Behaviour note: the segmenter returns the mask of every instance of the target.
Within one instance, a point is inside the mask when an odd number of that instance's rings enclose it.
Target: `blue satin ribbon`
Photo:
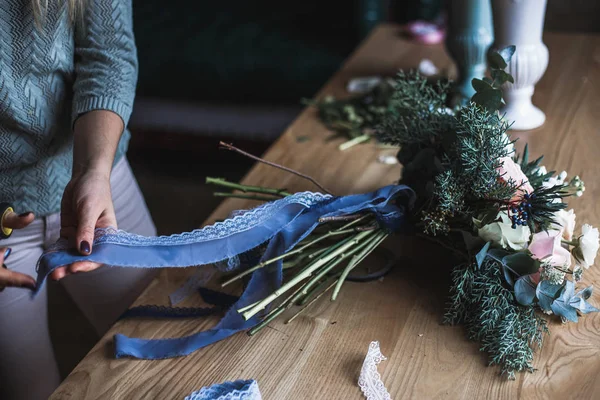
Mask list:
[[[319,218],[367,212],[373,213],[382,227],[392,231],[398,231],[404,226],[407,212],[413,205],[415,196],[413,191],[405,185],[391,185],[370,193],[337,197],[311,193],[299,193],[240,214],[220,223],[187,234],[149,238],[118,231],[99,236],[94,240],[93,253],[86,257],[65,248],[59,250],[53,249],[43,254],[38,262],[38,289],[43,285],[47,277],[54,269],[78,261],[91,261],[119,267],[155,268],[159,267],[172,268],[211,264],[231,258],[251,250],[262,244],[267,244],[262,260],[274,258],[290,250],[313,231],[319,223]],[[261,300],[281,286],[282,282],[282,262],[278,261],[273,266],[255,271],[242,295],[214,328],[185,337],[164,339],[139,339],[117,334],[114,338],[117,359],[126,356],[144,359],[159,359],[185,355],[243,330],[250,329],[258,323],[266,311],[246,321],[236,310]]]

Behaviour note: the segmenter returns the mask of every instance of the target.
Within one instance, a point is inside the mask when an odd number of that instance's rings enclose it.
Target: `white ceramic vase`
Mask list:
[[[506,70],[514,77],[514,84],[508,83],[503,86],[503,92],[506,105],[501,111],[509,122],[514,122],[511,129],[526,130],[537,128],[545,122],[545,114],[538,108],[532,104],[531,98],[534,92],[534,86],[541,78],[546,70],[548,63],[548,49],[542,41],[542,37],[547,0],[491,0],[492,6],[495,42],[492,48],[499,49],[509,45],[516,45],[516,51]]]

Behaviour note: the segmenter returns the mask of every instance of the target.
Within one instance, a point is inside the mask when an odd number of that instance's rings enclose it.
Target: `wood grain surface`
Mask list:
[[[447,293],[449,261],[439,250],[421,251],[422,245],[396,239],[389,246],[411,255],[381,282],[346,284],[338,301],[332,303],[325,297],[301,317],[287,326],[278,320],[252,338],[242,333],[182,358],[151,361],[113,358],[112,337],[116,333],[149,338],[177,337],[194,333],[214,325],[218,318],[181,321],[134,320],[120,321],[108,332],[54,393],[52,399],[180,399],[203,386],[228,380],[257,378],[264,400],[307,399],[362,399],[357,379],[370,340],[380,340],[383,354],[389,358],[378,367],[393,399],[413,398],[418,399],[600,399],[600,314],[583,316],[578,324],[551,323],[551,335],[546,338],[544,349],[536,357],[537,373],[518,374],[516,382],[498,376],[498,368],[487,366],[487,357],[478,351],[478,345],[467,340],[463,328],[440,325]],[[518,133],[519,146],[530,142],[533,157],[544,153],[546,167],[580,175],[587,185],[585,195],[570,204],[576,209],[578,222],[600,226],[600,207],[596,201],[600,194],[600,36],[548,34],[543,38],[550,51],[550,62],[547,72],[537,86],[534,101],[547,115],[547,123],[538,130]],[[337,195],[369,191],[398,180],[401,167],[381,164],[376,161],[378,154],[394,154],[368,144],[341,153],[336,149],[342,139],[333,137],[318,121],[314,109],[306,109],[264,156],[269,159],[311,175]],[[385,25],[378,28],[324,87],[320,94],[346,95],[344,88],[349,79],[356,76],[393,75],[398,68],[415,68],[422,58],[428,58],[443,69],[451,65],[442,45],[421,46],[401,38],[397,26]],[[242,181],[248,184],[284,187],[292,191],[315,190],[307,181],[263,165],[256,165]],[[192,270],[162,271],[135,304],[168,304],[168,294],[179,287]],[[250,201],[226,200],[212,215],[207,223],[226,216],[232,210],[254,206]],[[585,284],[600,283],[599,265],[588,270]],[[183,305],[202,305],[201,301],[195,297]],[[591,301],[599,306],[600,293],[595,293]],[[309,141],[297,141],[298,136],[309,136]]]

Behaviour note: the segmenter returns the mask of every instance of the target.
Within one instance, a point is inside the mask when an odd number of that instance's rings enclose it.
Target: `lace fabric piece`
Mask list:
[[[94,245],[107,244],[145,246],[166,246],[183,245],[218,240],[229,236],[233,233],[241,233],[261,224],[280,210],[291,204],[298,204],[307,208],[333,197],[332,195],[310,192],[300,192],[277,201],[269,202],[252,209],[240,211],[230,218],[205,227],[188,232],[165,236],[148,237],[127,232],[112,227],[95,229]],[[69,249],[68,240],[61,239],[46,250],[45,254]],[[224,257],[223,260],[237,256],[237,254],[230,257]]]
[[[380,352],[380,346],[378,341],[374,341],[370,343],[369,348],[362,367],[358,382],[360,388],[367,400],[391,400],[391,397],[385,386],[377,369],[377,365],[382,361],[388,359]]]
[[[258,383],[254,380],[239,380],[231,382],[230,381],[205,387],[187,396],[184,400],[262,400],[261,394],[259,390]]]

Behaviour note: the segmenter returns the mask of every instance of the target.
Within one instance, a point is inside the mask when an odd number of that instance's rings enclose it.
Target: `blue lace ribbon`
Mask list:
[[[274,258],[288,251],[312,232],[319,223],[319,218],[366,212],[373,212],[381,226],[391,231],[398,231],[404,226],[407,212],[413,205],[415,196],[413,191],[405,185],[391,185],[370,193],[338,197],[308,192],[298,193],[247,211],[242,211],[222,222],[184,234],[156,237],[146,237],[112,229],[98,231],[94,243],[92,255],[84,256],[69,248],[68,243],[63,239],[42,255],[38,262],[37,287],[41,288],[49,274],[56,268],[80,261],[92,261],[112,266],[146,268],[173,268],[212,264],[235,257],[251,250],[262,244],[267,244],[262,260]],[[214,328],[185,337],[164,339],[148,339],[132,338],[119,334],[114,337],[117,358],[126,356],[144,359],[159,359],[186,355],[196,350],[256,325],[267,310],[246,321],[236,310],[261,300],[281,286],[282,282],[282,261],[269,268],[261,268],[253,273],[245,290],[237,301]]]

